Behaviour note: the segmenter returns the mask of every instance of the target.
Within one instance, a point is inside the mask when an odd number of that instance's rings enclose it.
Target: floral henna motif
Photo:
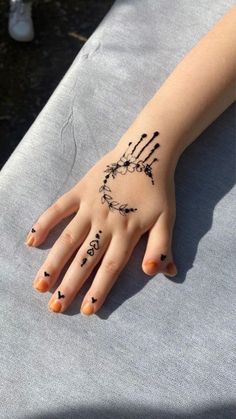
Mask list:
[[[142,172],[150,178],[152,184],[154,185],[154,181],[152,171],[152,164],[159,160],[154,157],[150,163],[147,162],[156,149],[161,145],[156,143],[144,160],[140,159],[141,156],[150,143],[159,135],[159,131],[155,131],[152,137],[140,150],[137,155],[134,154],[137,149],[142,142],[147,136],[147,134],[143,133],[140,139],[136,144],[130,152],[130,147],[133,143],[129,141],[128,147],[126,151],[121,157],[118,162],[107,165],[107,169],[103,170],[106,175],[103,181],[103,185],[99,188],[99,192],[103,194],[101,198],[102,204],[106,203],[111,211],[119,211],[120,215],[125,215],[130,212],[134,212],[137,211],[137,208],[128,207],[128,204],[121,204],[113,199],[111,195],[112,192],[110,187],[107,184],[109,178],[115,179],[118,174],[124,175],[128,173],[138,172]]]

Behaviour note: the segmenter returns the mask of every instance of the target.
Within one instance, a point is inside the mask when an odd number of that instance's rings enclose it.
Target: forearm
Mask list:
[[[158,139],[162,146],[158,152],[160,157],[168,159],[174,169],[183,150],[199,136],[204,129],[208,126],[229,106],[233,103],[236,98],[236,7],[232,7],[217,23],[182,60],[160,88],[143,109],[118,143],[119,148],[128,138],[146,131],[149,136],[156,130],[160,133]]]

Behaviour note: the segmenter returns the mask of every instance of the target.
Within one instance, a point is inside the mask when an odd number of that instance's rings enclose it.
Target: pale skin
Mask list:
[[[33,225],[34,231],[28,234],[26,244],[37,247],[44,242],[50,231],[64,218],[75,213],[73,219],[66,227],[49,252],[47,257],[36,276],[33,285],[39,292],[47,292],[53,287],[67,261],[75,254],[73,260],[58,287],[52,295],[48,303],[48,310],[55,312],[65,312],[70,305],[97,264],[101,263],[90,287],[83,299],[80,310],[82,314],[89,315],[95,313],[101,308],[120,273],[127,263],[135,246],[143,234],[148,232],[148,240],[142,263],[142,269],[148,275],[163,273],[170,276],[175,276],[177,271],[172,252],[172,234],[176,213],[174,175],[177,163],[185,148],[193,142],[201,133],[208,126],[228,107],[236,100],[236,6],[233,6],[193,48],[183,59],[139,114],[115,147],[96,163],[82,179],[69,191],[57,199],[38,219]],[[159,134],[155,141],[160,144],[151,157],[159,159],[152,166],[153,184],[148,176],[135,170],[124,175],[118,174],[113,180],[110,176],[108,184],[112,191],[112,199],[125,204],[138,210],[123,215],[116,211],[111,211],[106,202],[102,203],[99,191],[105,177],[107,165],[118,162],[127,149],[129,142],[136,144],[143,133],[147,134],[144,145],[157,130]],[[99,238],[92,255],[87,253],[92,240],[96,240],[96,233]],[[151,151],[154,144],[152,143],[146,147],[146,155]]]

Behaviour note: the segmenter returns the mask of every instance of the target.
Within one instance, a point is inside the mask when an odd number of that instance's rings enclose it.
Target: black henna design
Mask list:
[[[144,133],[144,135],[143,133],[140,139],[137,144],[136,144],[131,152],[132,155],[133,153],[136,149],[139,144],[140,144],[143,139],[144,138],[148,135]],[[131,144],[130,142],[129,145]]]
[[[51,275],[47,272],[45,271],[44,271],[44,276],[46,277]]]
[[[35,233],[36,231],[33,227],[31,230],[32,233]]]
[[[81,267],[87,262],[87,258],[83,258],[82,260]]]
[[[91,246],[96,250],[100,249],[99,248],[99,242],[97,238],[96,240],[92,240],[90,243],[90,247]]]
[[[136,158],[138,158],[142,153],[147,146],[152,142],[155,137],[159,135],[159,133],[157,130],[155,133],[154,131],[153,137],[149,140],[147,144],[143,146],[143,147],[138,154]],[[148,157],[152,154],[155,148],[156,148],[160,145],[157,143],[154,148],[154,149],[152,149],[149,155],[148,156]],[[146,158],[144,161],[147,160]]]
[[[92,297],[91,296],[92,302],[93,303],[94,303],[98,300],[96,299]]]
[[[91,256],[95,255],[94,254],[94,249],[93,248],[89,248],[87,251],[87,253]]]
[[[106,175],[103,181],[103,185],[99,188],[99,192],[102,193],[101,200],[102,204],[106,203],[110,211],[119,211],[120,214],[124,216],[128,213],[137,211],[137,208],[128,207],[128,203],[122,204],[117,201],[113,200],[111,188],[107,184],[109,177],[115,178],[118,174],[124,175],[129,172],[131,173],[135,171],[142,172],[146,175],[151,179],[151,182],[154,186],[154,181],[152,171],[152,164],[158,160],[156,157],[152,159],[151,163],[146,162],[160,145],[159,143],[156,143],[144,160],[138,160],[141,156],[144,151],[159,134],[159,132],[155,131],[152,137],[141,149],[135,157],[134,153],[143,140],[147,137],[146,133],[142,134],[141,138],[139,140],[134,146],[131,152],[128,154],[129,147],[133,144],[129,141],[127,149],[118,161],[118,162],[107,165],[107,167],[104,171]]]
[[[166,259],[166,255],[161,254],[161,261],[164,261]]]
[[[65,298],[65,295],[60,294],[60,291],[58,291],[58,299],[63,298]]]
[[[100,234],[103,232],[100,230],[98,231],[100,232],[95,235],[96,239],[91,240],[89,244],[91,247],[87,250],[87,254],[91,256],[93,256],[95,252],[95,250],[97,250],[100,248],[99,245]],[[82,260],[80,267],[81,265],[81,267],[85,265],[85,262],[86,264],[88,260],[85,256]]]

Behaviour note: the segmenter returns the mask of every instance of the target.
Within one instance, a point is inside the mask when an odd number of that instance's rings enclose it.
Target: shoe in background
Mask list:
[[[9,34],[14,40],[22,42],[28,42],[33,40],[34,36],[34,28],[31,13],[32,5],[32,1],[14,0],[10,0],[10,7],[8,23],[8,30]]]

